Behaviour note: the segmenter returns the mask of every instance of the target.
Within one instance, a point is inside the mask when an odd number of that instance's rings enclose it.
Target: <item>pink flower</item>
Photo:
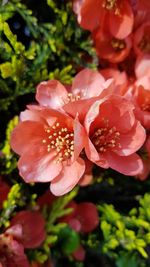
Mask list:
[[[141,124],[147,129],[150,130],[150,90],[146,89],[141,85],[142,86],[137,86],[134,93],[133,97],[135,102],[135,108],[136,106],[135,113],[136,117],[140,120]],[[146,83],[147,81],[147,77],[145,77]],[[150,86],[150,77],[149,79],[149,84]]]
[[[116,38],[110,33],[108,29],[106,30],[98,29],[98,31],[95,31],[92,36],[94,36],[93,37],[95,44],[96,51],[98,56],[101,58],[107,59],[110,62],[115,63],[122,62],[129,54],[130,50],[132,46],[131,37],[129,36],[124,39],[120,39]]]
[[[54,195],[62,195],[70,191],[79,181],[85,170],[85,163],[79,156],[84,146],[84,136],[85,134],[84,129],[80,124],[77,117],[74,119],[56,110],[42,108],[37,106],[28,107],[30,108],[21,114],[22,121],[14,130],[11,137],[11,146],[13,150],[21,156],[18,163],[20,174],[26,182],[51,182],[51,190]]]
[[[115,95],[111,95],[107,97],[97,101],[92,105],[87,114],[85,118],[85,125],[86,131],[89,137],[86,142],[85,149],[86,154],[89,159],[90,160],[99,166],[104,168],[108,168],[110,167],[115,170],[126,175],[136,175],[142,170],[143,166],[142,161],[138,155],[135,152],[140,149],[144,142],[146,137],[144,128],[141,126],[140,122],[136,120],[133,110],[134,110],[134,106],[128,101],[122,97]]]
[[[108,68],[107,68],[100,70],[100,72],[103,75],[106,80],[111,78],[113,79],[113,83],[111,85],[109,89],[105,90],[103,90],[105,91],[101,94],[105,96],[109,94],[107,92],[109,91],[110,94],[118,94],[122,96],[128,91],[128,87],[129,83],[127,75],[125,71],[120,72],[118,69]]]
[[[128,91],[126,95],[124,96],[127,98],[134,104],[135,108],[134,112],[136,117],[147,130],[149,130],[150,128],[150,59],[149,55],[143,55],[145,56],[140,56],[138,57],[135,65],[135,69],[136,79],[132,85],[130,86]]]
[[[87,202],[85,202],[77,204],[73,201],[68,205],[68,207],[73,208],[73,212],[69,215],[62,218],[61,221],[68,223],[71,228],[78,232],[88,233],[92,231],[98,226],[99,222],[99,218],[98,213],[96,207],[93,203]]]
[[[75,77],[73,81],[72,86],[69,91],[58,81],[56,80],[52,80],[41,82],[37,87],[36,95],[36,99],[40,105],[45,107],[57,109],[60,109],[69,103],[73,104],[74,102],[76,103],[80,100],[84,99],[85,100],[91,98],[96,97],[100,95],[102,91],[110,85],[112,81],[112,79],[105,81],[104,77],[97,71],[96,71],[89,69],[84,69],[78,73]]]
[[[69,91],[57,80],[53,80],[41,82],[37,87],[36,98],[40,105],[45,107],[63,110],[70,115],[75,118],[78,112],[80,121],[83,121],[85,115],[91,104],[101,93],[111,85],[112,79],[105,80],[103,76],[97,71],[89,69],[84,69],[78,73],[75,77],[73,81],[72,86]],[[82,108],[84,104],[84,109]]]
[[[26,248],[35,248],[41,245],[43,241],[44,241],[46,237],[45,226],[45,222],[43,216],[37,211],[21,211],[16,214],[16,215],[11,221],[11,225],[21,225],[22,227],[22,233],[21,237],[18,238],[18,241],[22,243],[25,249]],[[36,221],[36,225],[35,223]]]
[[[85,29],[92,31],[100,27],[103,28],[101,29],[107,28],[109,29],[111,34],[116,38],[123,39],[127,37],[132,31],[134,18],[132,9],[128,0],[124,0],[120,1],[116,0],[115,1],[101,0],[75,0],[74,3],[73,7],[74,11],[77,15],[78,21],[81,26]]]
[[[29,267],[29,263],[26,256],[24,252],[24,248],[22,244],[17,241],[16,242],[16,237],[21,235],[22,233],[21,226],[17,225],[15,225],[7,230],[6,232],[0,235],[0,266],[3,267]]]

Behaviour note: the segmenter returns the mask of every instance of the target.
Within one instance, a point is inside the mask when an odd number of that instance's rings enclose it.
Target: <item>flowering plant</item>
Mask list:
[[[2,0],[0,4],[0,37],[1,41],[0,50],[0,117],[1,121],[0,146],[0,267],[126,267],[149,267],[150,225],[149,207],[150,203],[149,181],[150,169],[150,38],[150,19],[149,15],[150,5],[146,0],[78,0],[58,1],[50,0],[37,2],[16,0],[6,1]]]

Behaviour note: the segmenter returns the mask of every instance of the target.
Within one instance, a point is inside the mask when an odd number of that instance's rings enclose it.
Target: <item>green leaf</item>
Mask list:
[[[80,239],[79,234],[70,228],[68,227],[64,228],[60,233],[59,236],[59,240],[61,243],[62,251],[67,254],[71,254],[72,253],[79,247],[80,243]]]
[[[141,267],[138,265],[138,261],[137,258],[133,255],[127,255],[129,254],[124,255],[126,254],[122,255],[121,253],[121,255],[116,262],[116,266],[119,267]]]

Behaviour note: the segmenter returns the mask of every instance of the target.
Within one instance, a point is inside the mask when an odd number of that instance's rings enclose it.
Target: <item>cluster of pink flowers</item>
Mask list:
[[[80,25],[85,29],[90,30],[93,38],[97,53],[100,58],[105,59],[112,63],[117,63],[121,62],[125,59],[130,55],[130,59],[133,53],[137,56],[146,54],[150,53],[150,17],[149,15],[150,5],[149,1],[145,0],[79,0],[74,0],[73,8],[75,13],[77,14],[77,18]]]
[[[46,262],[44,266],[34,262],[30,265],[24,250],[38,248],[46,238],[45,221],[41,213],[42,207],[46,204],[50,209],[52,203],[56,198],[69,192],[77,185],[86,186],[92,182],[92,167],[96,166],[104,170],[110,168],[125,175],[133,176],[141,180],[146,179],[150,172],[150,20],[149,13],[150,5],[149,0],[73,0],[73,9],[77,16],[78,23],[85,29],[90,31],[100,63],[98,71],[86,68],[81,70],[73,79],[72,85],[66,86],[57,80],[42,81],[36,88],[36,103],[28,105],[25,111],[21,112],[20,121],[13,131],[11,137],[11,147],[20,157],[18,163],[19,173],[26,183],[44,182],[50,182],[50,189],[52,194],[48,191],[38,198],[37,202],[39,210],[34,211],[26,210],[20,211],[11,219],[10,226],[0,236],[0,267],[6,266],[39,267],[52,267],[51,261]],[[88,233],[94,230],[99,224],[99,219],[96,207],[93,203],[87,202],[77,203],[73,201],[67,206],[73,208],[72,213],[62,218],[58,222],[65,222],[75,231],[79,233]],[[81,244],[72,255],[75,259],[83,261],[85,257],[85,248]],[[0,208],[9,191],[9,187],[1,180]],[[36,220],[36,227],[33,226]]]
[[[17,212],[13,218],[11,219],[9,228],[5,229],[3,233],[0,234],[0,267],[50,267],[49,263],[46,265],[36,265],[36,263],[30,264],[26,255],[25,249],[34,249],[38,247],[42,244],[46,237],[45,225],[45,221],[42,215],[39,211],[22,210]],[[0,204],[0,208],[2,208],[3,201],[7,198],[7,194],[9,193],[10,188],[1,178],[0,183],[0,188],[2,189],[1,193]],[[36,228],[35,225],[35,220],[36,222]]]
[[[47,191],[37,199],[37,204],[35,210],[25,210],[19,211],[14,215],[10,221],[10,226],[3,231],[0,235],[0,267],[54,267],[54,264],[51,259],[47,260],[45,263],[41,264],[33,261],[29,262],[26,254],[26,250],[32,250],[40,247],[43,243],[46,238],[46,223],[42,213],[42,211],[45,205],[51,212],[52,203],[53,204],[57,198],[48,191]],[[98,212],[94,203],[88,202],[84,202],[77,204],[74,200],[68,204],[68,208],[72,208],[72,212],[68,215],[60,218],[58,222],[62,222],[67,224],[71,228],[75,231],[79,233],[90,233],[97,227],[99,223],[99,219]],[[0,208],[2,207],[3,203],[7,198],[10,188],[1,178],[0,183],[0,187],[2,190],[0,201]],[[80,246],[73,252],[72,256],[79,261],[83,261],[85,258],[85,251],[82,245],[78,245]]]
[[[126,175],[139,176],[143,174],[144,165],[141,157],[136,152],[142,149],[148,135],[145,131],[149,125],[149,109],[150,105],[149,88],[149,76],[143,74],[143,70],[140,66],[147,66],[149,62],[145,57],[137,62],[135,71],[137,76],[134,82],[130,83],[125,73],[108,69],[103,70],[102,73],[89,69],[84,69],[76,75],[70,88],[66,89],[65,86],[56,80],[45,81],[40,83],[37,87],[36,98],[38,105],[29,105],[25,111],[21,113],[20,122],[13,132],[11,138],[11,146],[14,151],[20,155],[18,166],[21,175],[25,181],[29,183],[36,182],[51,182],[50,189],[54,195],[62,195],[70,191],[77,184],[88,184],[91,179],[89,170],[93,164],[105,169],[110,168]]]

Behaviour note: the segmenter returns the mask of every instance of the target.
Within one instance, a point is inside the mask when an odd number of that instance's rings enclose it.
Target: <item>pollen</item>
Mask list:
[[[103,4],[102,5],[103,9],[104,8],[108,11],[114,11],[112,12],[116,15],[120,15],[120,10],[117,4],[117,0],[104,0]]]
[[[47,134],[46,138],[42,140],[42,144],[45,145],[47,152],[51,152],[54,151],[55,153],[56,158],[55,162],[58,163],[67,160],[72,157],[72,156],[74,152],[74,134],[71,130],[66,127],[62,127],[57,121],[52,127],[48,127],[45,131]]]
[[[126,44],[124,40],[121,40],[114,38],[111,40],[111,45],[113,49],[117,52],[118,50],[118,52],[126,48]]]
[[[78,94],[76,95],[72,93],[68,93],[67,96],[67,98],[66,103],[73,102],[80,100],[81,96]]]
[[[117,130],[115,126],[110,128],[107,119],[107,125],[106,125],[103,127],[96,130],[93,135],[91,139],[96,148],[98,152],[106,152],[106,151],[111,149],[111,150],[116,148],[120,148],[121,146],[121,144],[119,142],[120,136],[120,132],[118,131]]]

